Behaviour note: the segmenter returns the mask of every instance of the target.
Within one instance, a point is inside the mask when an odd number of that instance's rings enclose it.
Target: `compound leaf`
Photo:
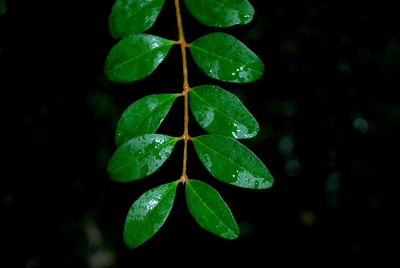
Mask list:
[[[178,182],[172,182],[154,188],[144,193],[134,202],[129,211],[125,222],[124,233],[124,241],[129,248],[135,248],[142,244],[156,233],[164,223],[172,208],[176,192]]]
[[[250,3],[246,0],[185,0],[185,3],[190,13],[199,21],[204,24],[209,26],[222,27],[229,27],[238,24],[245,24],[249,23],[252,19],[254,15],[254,9]]]
[[[111,50],[107,57],[105,65],[105,73],[109,80],[116,82],[125,83],[132,82],[143,78],[152,73],[165,58],[174,42],[154,35],[146,34],[133,34],[135,35],[128,36],[120,40]]]
[[[264,65],[257,55],[253,52],[243,43],[231,35],[224,33],[218,32],[203,36],[191,43],[189,48],[196,63],[205,74],[215,79],[228,82],[233,82],[242,83],[255,81],[262,76],[264,69]]]
[[[114,154],[109,162],[108,169],[111,179],[116,181],[125,182],[139,179],[154,173],[169,157],[178,139],[177,138],[159,134],[146,134],[146,135],[135,137],[121,145]]]
[[[133,34],[140,33],[148,29],[153,25],[157,18],[161,10],[165,0],[117,0],[113,6],[111,14],[109,20],[109,25],[110,31],[114,38],[119,38],[127,36]]]
[[[266,167],[256,155],[246,147],[233,138],[210,134],[212,135],[204,135],[193,138],[195,149],[200,159],[204,165],[214,177],[222,181],[239,187],[257,189],[265,189],[271,187],[274,179]]]
[[[203,85],[192,88],[189,94],[191,111],[199,124],[207,131],[214,134],[219,134],[227,136],[232,136],[238,139],[252,138],[256,135],[259,129],[258,123],[238,98],[233,94],[217,86],[211,85]]]
[[[227,239],[236,239],[239,235],[239,229],[233,216],[229,208],[218,192],[209,185],[200,181],[191,179],[186,182],[186,197],[188,208],[190,212],[201,227],[210,232]]]
[[[172,105],[179,94],[154,94],[142,98],[136,101],[127,108],[123,113],[118,123],[116,131],[116,137],[115,137],[117,146],[119,146],[130,139],[137,136],[154,133],[158,128],[168,113]]]

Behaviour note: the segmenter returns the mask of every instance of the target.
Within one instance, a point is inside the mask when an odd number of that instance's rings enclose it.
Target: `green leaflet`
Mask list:
[[[112,8],[112,12],[109,19],[109,25],[110,31],[114,38],[118,38],[125,37],[132,34],[140,33],[148,29],[153,25],[157,18],[161,10],[165,0],[117,0]]]
[[[188,208],[190,212],[201,227],[217,235],[227,239],[236,239],[239,235],[239,229],[229,208],[218,192],[209,185],[200,181],[191,179],[186,182],[186,197]]]
[[[0,15],[4,14],[6,11],[6,4],[4,0],[0,0]]]
[[[219,134],[227,136],[232,136],[238,139],[252,138],[256,135],[259,129],[259,125],[255,119],[236,96],[229,92],[217,86],[211,85],[203,85],[192,88],[189,95],[191,111],[199,124],[207,131],[214,134]]]
[[[190,13],[199,21],[204,24],[209,26],[222,27],[229,27],[238,24],[245,24],[249,23],[252,19],[254,15],[254,9],[250,3],[246,0],[185,0],[185,3]]]
[[[136,101],[127,108],[123,113],[118,123],[116,131],[116,137],[115,137],[117,146],[119,146],[133,137],[148,134],[154,133],[158,128],[168,113],[172,105],[179,94],[154,94],[142,98]]]
[[[257,55],[253,52],[245,45],[240,41],[231,35],[224,33],[218,32],[203,36],[194,41],[190,46],[190,51],[196,63],[206,75],[221,81],[242,83],[255,81],[262,76],[264,69],[264,65]]]
[[[224,182],[240,187],[256,189],[265,189],[272,186],[274,179],[260,159],[251,151],[246,147],[233,138],[216,135],[204,135],[193,138],[195,149],[200,159],[204,165],[214,177]]]
[[[164,223],[172,208],[176,192],[178,182],[176,181],[156,187],[144,193],[134,202],[129,211],[125,222],[124,233],[124,240],[129,248],[135,248],[142,244],[156,233]]]
[[[125,182],[142,178],[155,172],[169,157],[178,139],[177,138],[159,134],[148,134],[136,137],[131,139],[118,148],[110,160],[108,167],[108,171],[112,179],[116,181]]]
[[[165,58],[174,42],[154,35],[146,34],[133,34],[135,35],[128,36],[119,41],[111,50],[107,57],[105,65],[105,73],[109,80],[116,82],[125,83],[132,82],[143,78],[152,73]]]

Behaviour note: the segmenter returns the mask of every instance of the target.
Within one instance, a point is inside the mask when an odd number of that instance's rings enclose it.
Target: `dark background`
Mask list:
[[[206,32],[223,31],[234,35],[256,52],[265,63],[265,75],[255,83],[235,84],[219,82],[206,77],[189,58],[190,82],[192,86],[207,83],[217,84],[237,94],[259,121],[262,130],[255,139],[242,141],[264,161],[277,181],[271,189],[259,191],[237,188],[213,179],[198,160],[191,146],[189,154],[189,176],[209,183],[219,191],[231,208],[241,229],[241,235],[236,241],[228,241],[210,234],[198,227],[186,208],[183,187],[179,187],[174,207],[165,224],[156,235],[138,249],[130,250],[123,244],[122,235],[125,216],[133,201],[143,192],[160,184],[178,179],[181,173],[182,145],[178,145],[170,159],[153,176],[134,182],[121,184],[110,180],[106,171],[107,162],[115,149],[113,135],[119,115],[132,102],[149,94],[181,91],[182,81],[179,46],[174,46],[167,58],[152,75],[138,82],[122,85],[108,82],[103,75],[103,64],[109,49],[116,43],[108,32],[107,20],[113,1],[30,1],[8,0],[8,11],[0,17],[0,96],[1,106],[0,219],[1,267],[127,267],[165,265],[183,266],[244,263],[247,267],[379,267],[397,266],[389,260],[394,253],[393,215],[399,211],[393,204],[398,194],[393,183],[399,179],[397,164],[400,107],[396,92],[399,88],[400,72],[400,45],[397,9],[383,1],[359,4],[348,1],[302,1],[295,3],[276,1],[251,1],[257,12],[251,24],[224,29],[202,26],[182,8],[186,38],[189,43]],[[173,1],[167,0],[162,12],[154,26],[146,32],[177,40]],[[182,135],[182,103],[179,99],[158,132],[176,136]],[[194,136],[204,133],[191,119],[189,132]]]

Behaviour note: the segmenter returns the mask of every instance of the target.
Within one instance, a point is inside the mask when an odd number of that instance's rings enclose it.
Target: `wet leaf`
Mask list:
[[[137,136],[154,133],[158,128],[168,113],[172,105],[179,94],[154,94],[142,98],[130,105],[123,113],[118,123],[116,131],[116,144],[119,146],[130,139]]]
[[[211,85],[203,85],[192,88],[189,94],[191,111],[199,124],[207,131],[214,134],[219,134],[227,136],[232,136],[238,139],[252,138],[256,135],[259,129],[259,125],[255,119],[237,97],[231,93],[217,86]]]
[[[124,233],[124,240],[129,248],[136,248],[155,234],[165,222],[173,206],[177,186],[178,182],[172,182],[154,188],[144,193],[134,202],[129,211],[125,222]]]
[[[105,73],[109,80],[116,82],[125,83],[132,82],[143,78],[152,73],[165,58],[174,42],[154,35],[146,34],[136,34],[124,38],[117,43],[111,50],[107,57],[105,65]]]
[[[238,24],[245,24],[249,23],[252,19],[254,15],[254,9],[250,3],[246,0],[185,0],[185,3],[190,13],[199,21],[204,24],[209,26],[222,27],[229,27]]]
[[[209,185],[197,180],[190,179],[186,183],[186,196],[188,208],[190,212],[201,227],[210,232],[227,239],[236,239],[239,235],[239,229],[233,216],[228,206],[217,191]]]
[[[240,187],[256,189],[265,189],[271,187],[273,183],[273,178],[269,171],[259,158],[251,151],[246,147],[233,138],[216,135],[204,135],[193,138],[193,142],[197,153],[200,159],[204,165],[214,177],[224,182]]]
[[[140,33],[148,29],[153,25],[157,18],[161,10],[165,0],[117,0],[113,6],[111,14],[109,20],[109,25],[110,31],[114,38],[118,38],[127,36],[133,34]]]
[[[142,178],[155,172],[169,157],[178,139],[177,138],[159,134],[147,134],[145,135],[136,137],[131,139],[118,148],[109,162],[108,169],[111,179],[122,182],[130,181]]]
[[[189,47],[192,55],[197,64],[205,74],[218,80],[229,82],[236,82],[241,83],[254,81],[258,79],[262,76],[264,69],[264,65],[257,55],[253,52],[243,43],[231,35],[224,33],[218,32],[203,36],[194,41]]]

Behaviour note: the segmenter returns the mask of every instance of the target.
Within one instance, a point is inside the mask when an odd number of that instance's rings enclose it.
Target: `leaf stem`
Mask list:
[[[182,177],[178,180],[184,183],[188,180],[187,173],[187,154],[188,140],[192,140],[189,134],[189,94],[190,88],[188,80],[187,58],[186,53],[186,49],[189,45],[185,40],[184,34],[181,14],[180,9],[180,4],[179,0],[175,0],[175,6],[177,22],[178,29],[179,35],[179,40],[175,43],[180,44],[182,57],[183,81],[183,89],[182,94],[184,97],[184,132],[182,138],[184,141],[183,160]]]

